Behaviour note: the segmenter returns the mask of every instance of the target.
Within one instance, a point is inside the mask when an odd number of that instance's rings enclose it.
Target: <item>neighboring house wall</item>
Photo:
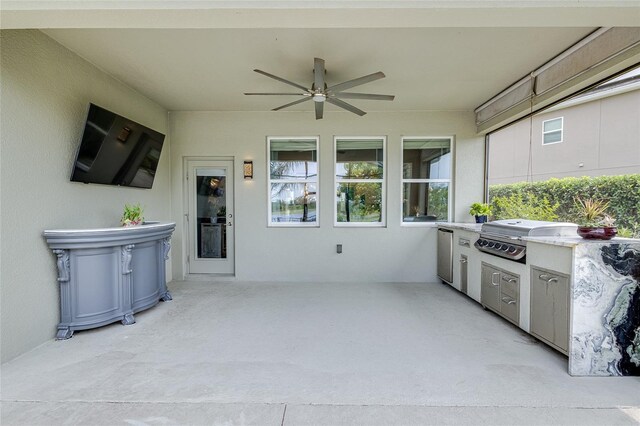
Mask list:
[[[89,103],[93,102],[163,133],[167,133],[167,113],[165,109],[109,76],[40,32],[27,30],[3,31],[1,35],[1,129],[1,197],[1,339],[2,361],[8,360],[53,338],[59,318],[59,295],[55,257],[49,249],[42,235],[43,230],[61,228],[89,228],[118,226],[124,203],[140,202],[148,219],[170,221],[170,142],[166,139],[153,189],[148,190],[76,183],[70,182],[72,166],[82,133]]]
[[[484,165],[484,138],[476,135],[473,112],[407,112],[393,113],[371,112],[362,117],[334,110],[330,105],[324,119],[316,121],[312,112],[169,112],[172,146],[172,181],[173,217],[184,218],[183,156],[233,156],[235,160],[235,205],[236,269],[237,279],[261,281],[399,281],[436,282],[436,227],[401,227],[401,136],[455,136],[455,198],[453,218],[458,221],[469,221],[468,208],[471,203],[482,199]],[[319,136],[320,140],[320,228],[267,228],[267,136]],[[356,228],[334,227],[335,192],[333,136],[387,136],[386,169],[387,177],[386,208],[387,226],[383,228]],[[251,182],[242,180],[242,161],[254,160],[254,178]],[[181,278],[186,259],[178,257],[176,249],[173,260],[174,278]],[[186,225],[182,223],[175,229],[174,244],[184,246]],[[343,244],[343,254],[336,254],[336,244]]]
[[[615,95],[537,115],[530,119],[525,119],[490,135],[489,162],[489,184],[504,184],[531,180],[536,181],[546,180],[553,177],[615,175],[640,173],[640,89]],[[542,144],[542,121],[553,119],[558,117],[563,117],[563,142],[546,145]]]

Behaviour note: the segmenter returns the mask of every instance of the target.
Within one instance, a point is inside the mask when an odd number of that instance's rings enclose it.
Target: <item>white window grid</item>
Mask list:
[[[334,158],[334,183],[333,188],[334,194],[339,183],[381,183],[381,222],[338,222],[337,215],[337,203],[334,195],[334,203],[333,207],[334,213],[334,227],[386,227],[386,187],[387,165],[387,136],[334,136],[333,152]],[[382,157],[383,165],[382,179],[361,179],[339,178],[337,172],[337,142],[340,140],[364,140],[362,141],[378,140],[382,140],[383,153]]]
[[[319,183],[320,169],[320,151],[319,136],[304,136],[300,137],[292,136],[271,136],[267,138],[267,227],[320,227],[320,187]],[[295,184],[306,183],[311,183],[315,184],[316,190],[316,217],[315,221],[303,222],[272,222],[272,216],[271,193],[272,182],[287,184],[291,183]],[[317,173],[315,177],[309,178],[271,179],[271,141],[287,140],[310,141],[315,142],[316,150]]]
[[[564,134],[563,127],[563,117],[558,117],[542,121],[542,145],[546,146],[555,144],[563,142]],[[545,131],[545,124],[551,122],[560,120],[560,128],[555,130]],[[560,136],[560,140],[551,142],[545,142],[545,135],[559,132]]]
[[[448,183],[447,221],[451,220],[453,194],[452,179],[454,171],[453,163],[454,153],[454,138],[451,136],[402,136],[400,146],[400,158],[401,164],[400,171],[401,175],[400,192],[401,203],[400,204],[400,215],[401,226],[414,227],[432,227],[444,221],[424,222],[404,222],[404,187],[405,183]],[[450,151],[450,179],[430,179],[426,178],[416,179],[404,179],[404,145],[405,141],[427,140],[425,139],[440,139],[449,141]]]

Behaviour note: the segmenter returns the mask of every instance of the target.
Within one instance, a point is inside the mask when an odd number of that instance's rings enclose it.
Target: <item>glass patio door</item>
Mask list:
[[[190,274],[234,274],[233,189],[233,161],[218,161],[190,160],[188,164],[187,184],[189,193],[189,207],[188,215],[189,237],[188,270]]]

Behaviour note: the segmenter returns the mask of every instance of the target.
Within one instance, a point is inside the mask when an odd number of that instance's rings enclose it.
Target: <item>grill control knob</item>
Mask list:
[[[511,246],[508,248],[508,252],[510,253],[514,253],[516,252],[516,248],[515,246]]]
[[[495,244],[495,243],[490,241],[489,243],[488,241],[488,246],[489,248],[493,248]]]

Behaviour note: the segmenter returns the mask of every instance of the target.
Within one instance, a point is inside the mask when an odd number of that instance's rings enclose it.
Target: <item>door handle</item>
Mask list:
[[[500,285],[499,282],[497,283],[494,282],[494,276],[498,276],[501,274],[498,272],[493,272],[491,276],[491,284],[494,286],[498,286]]]
[[[503,276],[502,279],[502,280],[507,282],[510,283],[516,282],[518,280],[515,278],[508,278],[507,276]]]
[[[231,227],[233,225],[231,224],[233,223],[229,222],[228,221],[227,226]]]
[[[462,263],[467,263],[467,259],[460,259],[459,261]]]
[[[539,279],[546,281],[548,283],[556,282],[558,281],[558,277],[554,277],[550,275],[546,274],[540,274],[539,277]]]

